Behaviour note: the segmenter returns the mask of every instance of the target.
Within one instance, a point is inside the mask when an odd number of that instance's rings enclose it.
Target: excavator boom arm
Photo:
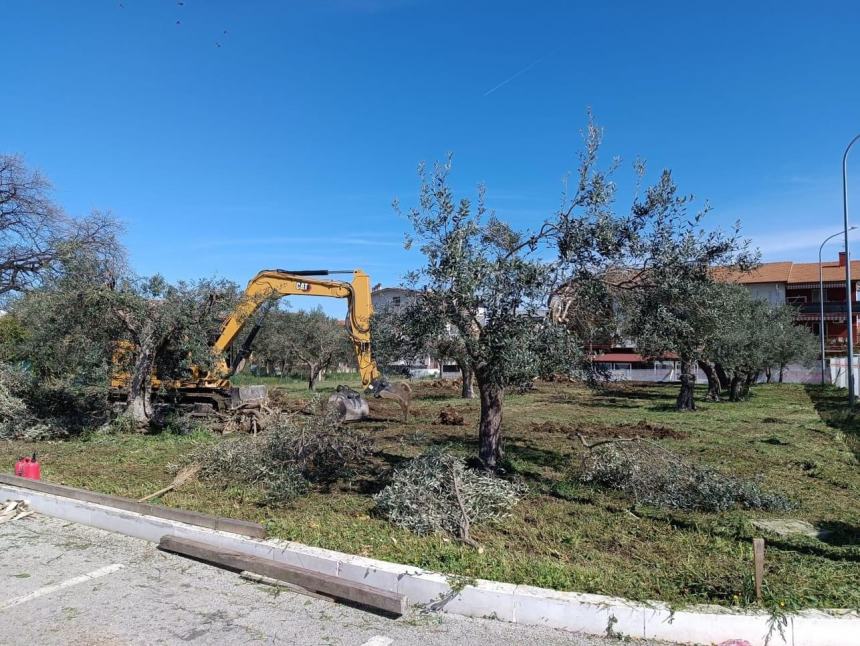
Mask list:
[[[381,376],[372,356],[370,346],[370,320],[372,309],[370,280],[367,274],[357,269],[352,272],[352,282],[321,278],[330,272],[292,272],[284,270],[265,270],[260,272],[248,283],[243,300],[225,321],[221,332],[213,347],[218,352],[224,352],[234,341],[245,325],[264,304],[271,299],[294,295],[345,298],[348,304],[347,327],[353,343],[362,383],[365,388]]]

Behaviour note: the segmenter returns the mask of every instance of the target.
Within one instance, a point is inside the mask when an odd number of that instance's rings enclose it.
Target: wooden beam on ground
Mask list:
[[[255,538],[265,538],[266,534],[264,526],[256,523],[214,516],[197,512],[137,502],[131,499],[55,484],[0,473],[0,483],[21,488],[73,499],[107,506],[146,515]]]
[[[159,544],[159,549],[215,564],[239,572],[246,571],[293,585],[319,594],[386,612],[395,615],[402,615],[406,611],[407,601],[405,596],[336,577],[267,559],[246,555],[216,547],[202,542],[170,536],[163,536]]]

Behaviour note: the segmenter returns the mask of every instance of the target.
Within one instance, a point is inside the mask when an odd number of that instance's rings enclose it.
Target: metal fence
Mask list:
[[[656,367],[652,368],[634,368],[609,370],[611,381],[673,382],[678,382],[680,377],[680,369],[666,367]],[[818,384],[821,380],[821,374],[820,367],[806,367],[798,365],[789,365],[783,373],[783,383]],[[831,366],[829,371],[825,374],[827,383],[833,383],[839,385],[841,380],[844,388],[844,359],[842,367],[835,365]],[[707,383],[707,378],[701,370],[697,368],[696,377],[698,383]],[[771,375],[771,381],[776,383],[779,379],[779,371],[773,371]],[[763,373],[759,378],[759,383],[766,382],[766,377]]]

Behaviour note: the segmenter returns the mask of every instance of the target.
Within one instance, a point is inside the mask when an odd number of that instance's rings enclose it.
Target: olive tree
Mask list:
[[[102,293],[110,318],[123,329],[123,338],[130,346],[128,365],[129,379],[127,402],[127,412],[136,423],[143,424],[151,417],[152,411],[149,406],[152,390],[151,375],[155,374],[163,381],[190,377],[193,366],[205,371],[213,367],[218,358],[213,355],[211,340],[228,314],[236,307],[238,290],[234,283],[223,280],[180,281],[174,285],[157,275],[145,278],[127,278],[112,289]]]
[[[88,217],[74,218],[66,214],[51,198],[51,186],[48,180],[38,172],[27,167],[20,156],[0,154],[0,299],[37,286],[47,278],[60,276],[76,258],[90,254],[104,255],[122,252],[116,240],[119,225],[109,214],[95,212]]]
[[[796,324],[796,309],[789,305],[774,305],[753,296],[748,289],[740,285],[717,285],[721,298],[721,323],[705,346],[704,360],[724,375],[728,383],[730,401],[740,401],[746,397],[752,384],[756,382],[762,373],[768,374],[774,369],[778,370],[780,383],[786,366],[791,363],[806,363],[817,356],[818,346],[815,336],[806,328]]]
[[[62,417],[72,423],[79,422],[87,426],[87,418],[102,417],[106,412],[112,353],[122,331],[110,315],[101,293],[112,288],[119,270],[111,257],[81,256],[68,264],[63,272],[45,278],[42,284],[9,300],[7,314],[2,317],[4,340],[2,361],[23,365],[30,380],[28,405],[42,417]]]
[[[677,410],[694,410],[695,367],[706,358],[706,347],[732,314],[726,309],[725,293],[716,283],[713,272],[716,267],[745,271],[755,266],[759,254],[749,249],[749,242],[741,237],[738,223],[728,232],[705,229],[704,222],[708,207],[690,217],[688,213],[689,197],[679,195],[669,176],[665,173],[661,182],[649,189],[645,202],[657,205],[648,228],[634,244],[637,269],[628,277],[623,279],[627,316],[625,322],[628,335],[635,340],[637,347],[644,355],[656,358],[671,353],[678,355],[681,371],[680,380],[681,384],[676,404]]]
[[[406,212],[414,232],[407,239],[407,246],[417,245],[424,257],[424,265],[407,276],[418,292],[416,306],[453,328],[463,341],[465,355],[475,375],[480,397],[479,458],[487,468],[494,469],[503,456],[502,417],[505,390],[530,384],[535,377],[561,371],[588,371],[589,365],[582,349],[585,344],[572,330],[546,315],[551,296],[563,285],[575,286],[607,305],[618,292],[642,293],[633,314],[650,306],[649,296],[696,295],[693,286],[707,283],[708,268],[713,264],[742,264],[741,242],[737,236],[705,231],[700,224],[702,213],[689,220],[686,197],[679,196],[669,171],[664,171],[652,186],[634,195],[630,209],[620,213],[615,210],[616,187],[611,177],[618,163],[602,169],[597,160],[603,132],[592,121],[586,130],[579,166],[557,212],[530,228],[517,230],[487,209],[483,188],[479,188],[476,204],[466,198],[456,199],[448,183],[452,159],[429,170],[419,166],[420,186],[418,205]],[[634,164],[637,180],[644,178],[644,163]],[[673,287],[673,275],[682,282]]]
[[[402,363],[411,363],[417,359],[430,356],[442,363],[446,360],[452,360],[456,363],[461,374],[461,396],[466,399],[474,399],[474,376],[462,336],[454,327],[446,323],[443,317],[429,313],[424,308],[426,299],[420,298],[407,304],[399,310],[388,308],[374,313],[371,321],[373,354],[378,365],[384,369]]]
[[[321,376],[327,371],[343,362],[348,362],[353,355],[351,344],[347,330],[343,323],[329,316],[320,308],[309,311],[286,312],[279,310],[274,310],[267,315],[258,339],[255,343],[255,355],[267,363],[279,364],[283,370],[288,365],[301,364],[307,369],[309,390],[314,390]]]
[[[791,363],[808,364],[819,356],[819,342],[815,335],[805,326],[796,324],[797,311],[795,307],[786,304],[772,307],[770,313],[767,329],[770,338],[769,349],[768,375],[774,367],[778,373],[778,382],[782,383],[786,367]]]
[[[139,278],[96,263],[76,262],[63,276],[29,292],[12,306],[11,314],[23,322],[26,332],[21,355],[42,378],[65,377],[77,383],[107,385],[111,373],[120,370],[128,374],[126,412],[141,426],[151,417],[152,374],[166,381],[190,377],[192,365],[208,371],[214,364],[210,342],[227,313],[235,304],[236,286],[226,281],[206,280],[171,284],[161,277]]]

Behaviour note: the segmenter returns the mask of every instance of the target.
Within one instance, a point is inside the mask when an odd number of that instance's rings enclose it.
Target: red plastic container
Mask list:
[[[24,465],[31,459],[28,457],[19,457],[15,464],[14,469],[14,475],[16,476],[23,477],[24,471]]]
[[[22,470],[22,477],[35,480],[40,480],[41,474],[41,468],[36,456],[35,452],[31,458],[25,458]]]

